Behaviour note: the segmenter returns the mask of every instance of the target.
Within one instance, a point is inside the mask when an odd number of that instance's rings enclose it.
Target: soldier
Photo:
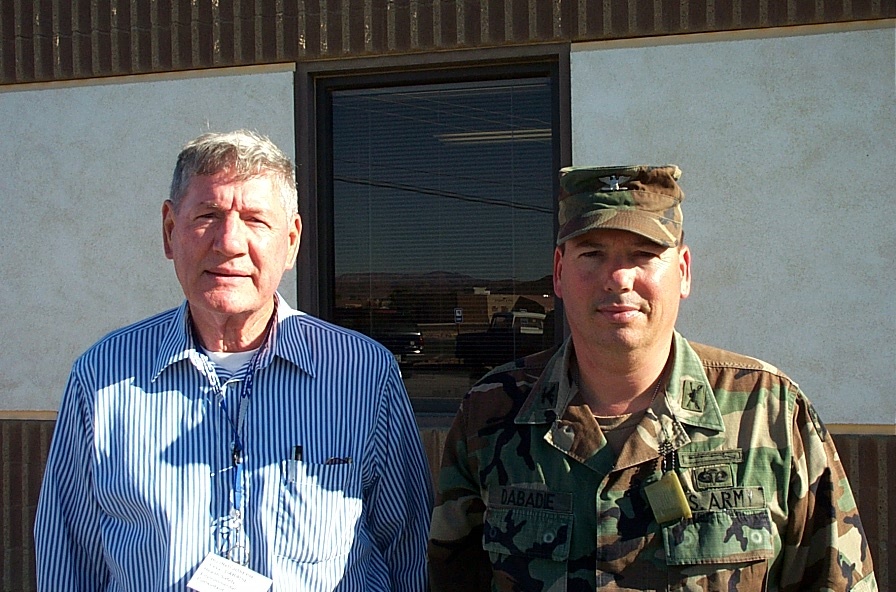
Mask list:
[[[753,358],[686,341],[674,328],[680,302],[690,294],[691,255],[683,240],[679,168],[672,165],[563,169],[553,278],[556,295],[563,300],[571,337],[558,350],[540,353],[495,369],[474,386],[463,401],[446,441],[429,543],[430,578],[433,590],[583,591],[588,590],[736,590],[740,591],[877,590],[872,562],[856,504],[829,434],[800,388],[777,368]]]

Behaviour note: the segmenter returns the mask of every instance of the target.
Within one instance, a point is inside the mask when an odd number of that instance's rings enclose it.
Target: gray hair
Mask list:
[[[200,175],[213,175],[225,171],[234,175],[235,179],[240,181],[261,176],[270,176],[287,215],[297,214],[298,200],[294,166],[290,159],[267,137],[249,130],[237,130],[229,133],[206,133],[189,142],[179,154],[171,183],[169,199],[176,211],[194,176]]]

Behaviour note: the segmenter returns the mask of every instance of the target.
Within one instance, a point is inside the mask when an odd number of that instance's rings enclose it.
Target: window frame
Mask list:
[[[571,163],[571,129],[569,67],[569,46],[564,44],[455,52],[414,56],[355,58],[345,60],[297,63],[295,77],[295,114],[297,181],[299,193],[299,212],[304,223],[297,265],[297,307],[324,320],[332,320],[335,298],[335,248],[332,176],[332,110],[331,93],[338,90],[496,80],[543,76],[550,77],[555,90],[552,104],[554,145],[552,169],[556,171]],[[422,407],[415,398],[415,410],[419,412],[453,413],[458,402],[434,401]],[[555,336],[564,336],[562,302],[558,298]],[[559,191],[559,177],[553,179],[553,196]],[[553,233],[557,231],[556,214],[553,218]]]

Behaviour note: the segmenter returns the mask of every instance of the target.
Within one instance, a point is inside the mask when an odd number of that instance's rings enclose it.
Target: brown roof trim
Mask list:
[[[4,0],[0,17],[0,84],[43,82],[340,58],[423,54],[450,50],[607,40],[896,18],[896,3],[880,0],[725,0],[606,0],[537,0],[526,2],[495,0],[239,0],[224,2],[201,0]]]

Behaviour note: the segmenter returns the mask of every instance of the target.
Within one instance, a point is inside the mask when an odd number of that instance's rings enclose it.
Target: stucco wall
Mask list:
[[[295,153],[292,68],[265,68],[220,74],[200,73],[175,79],[111,79],[87,86],[39,88],[0,94],[0,199],[3,214],[0,220],[3,254],[0,260],[0,308],[3,312],[3,345],[0,349],[0,410],[55,410],[74,358],[107,331],[178,304],[183,299],[170,262],[164,257],[161,239],[161,205],[166,196],[177,154],[184,143],[207,130],[222,131],[245,127],[265,133],[292,158]],[[289,301],[295,302],[295,271],[283,280],[282,291]]]
[[[894,29],[890,21],[886,27],[834,32],[816,29],[782,29],[756,37],[727,34],[574,45],[571,60],[574,164],[675,162],[684,169],[686,233],[694,255],[694,291],[683,307],[680,329],[689,338],[754,355],[781,367],[804,387],[827,422],[896,425],[896,361],[892,336],[896,334],[896,275],[890,260],[896,248],[896,205],[889,177],[896,168],[896,108],[894,86]],[[290,69],[254,73],[204,74],[168,80],[119,79],[83,86],[0,92],[0,199],[3,203],[0,302],[5,314],[0,362],[0,410],[55,410],[73,358],[108,330],[178,303],[182,298],[171,267],[162,254],[159,213],[179,147],[206,129],[254,128],[267,134],[290,155],[294,154],[293,81]],[[284,279],[283,294],[295,302],[295,273]]]
[[[896,203],[893,180],[896,169],[896,103],[894,99],[894,33],[891,20],[885,28],[819,33],[819,29],[780,29],[763,37],[695,36],[630,44],[586,44],[572,47],[571,76],[574,164],[677,163],[683,170],[685,229],[693,254],[694,283],[691,297],[684,304],[678,328],[690,339],[746,353],[775,364],[800,383],[828,423],[895,424],[896,336]]]

